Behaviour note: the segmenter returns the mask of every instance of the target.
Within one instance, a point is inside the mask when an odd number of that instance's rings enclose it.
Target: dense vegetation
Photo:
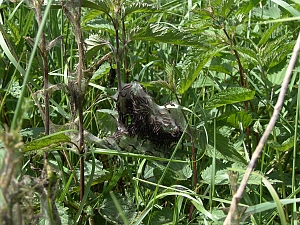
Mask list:
[[[22,2],[0,1],[0,82],[1,86],[0,101],[1,120],[0,125],[0,224],[222,224],[226,218],[232,197],[236,192],[249,161],[272,115],[278,95],[299,32],[300,2],[276,0],[264,1],[255,0],[167,1],[102,0],[60,1],[27,0]],[[299,220],[299,156],[298,152],[299,134],[298,127],[300,92],[298,88],[300,65],[296,64],[277,123],[266,143],[230,224],[297,224]]]

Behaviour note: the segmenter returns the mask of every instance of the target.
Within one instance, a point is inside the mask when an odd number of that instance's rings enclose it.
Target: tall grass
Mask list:
[[[2,88],[0,94],[1,128],[0,162],[1,166],[0,183],[0,224],[204,224],[222,224],[251,157],[271,117],[299,29],[296,19],[299,15],[299,5],[292,1],[269,1],[265,2],[247,1],[159,1],[151,3],[141,3],[137,1],[91,1],[82,0],[82,7],[51,1],[41,8],[43,17],[39,24],[35,18],[36,10],[26,3],[1,2],[0,7],[4,20],[0,25],[0,83]],[[278,120],[247,183],[246,189],[233,217],[232,224],[297,224],[299,220],[298,171],[299,65],[296,64],[283,107]],[[183,132],[181,139],[170,147],[161,145],[122,133],[117,139],[113,135],[121,128],[113,95],[124,86],[121,82],[132,82],[137,79],[158,104],[167,107]],[[40,46],[44,31],[47,51]],[[46,103],[45,93],[49,93],[49,107]],[[45,70],[49,84],[45,86]],[[49,135],[46,130],[48,119]],[[41,1],[31,1],[33,5]],[[45,115],[49,110],[49,120]]]

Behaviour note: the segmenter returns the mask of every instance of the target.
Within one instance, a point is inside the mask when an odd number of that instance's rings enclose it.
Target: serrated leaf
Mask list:
[[[225,168],[217,168],[217,170],[215,176],[215,184],[217,185],[221,185],[230,184],[228,172],[228,168],[224,169]],[[212,165],[211,165],[201,172],[201,176],[203,180],[204,183],[206,183],[210,184],[212,171],[213,170]],[[262,180],[261,176],[256,173],[252,173],[249,178],[247,184],[260,185]],[[273,180],[266,177],[265,178],[270,182],[268,183],[274,184],[280,182],[279,180]],[[238,177],[237,182],[238,184],[241,183],[241,182],[243,178],[243,173],[241,173]],[[237,168],[237,170],[241,170],[241,168]],[[236,165],[237,164],[232,164],[232,166]]]
[[[115,34],[115,30],[113,25],[105,20],[101,18],[96,18],[86,22],[86,23],[82,28],[82,30],[88,31],[90,30],[94,30],[107,32],[113,35]]]
[[[276,73],[267,74],[267,79],[273,86],[277,85],[281,85],[285,76],[285,74],[287,67],[285,67],[281,70],[277,70]]]
[[[279,19],[281,15],[281,10],[277,7],[270,7],[268,8],[264,7],[263,10],[260,8],[253,8],[253,16],[255,16],[264,20],[271,19]]]
[[[117,127],[117,122],[115,118],[112,116],[116,116],[117,111],[105,109],[100,109],[102,110],[97,110],[97,114],[98,124],[101,128],[101,131],[103,135],[111,135],[116,131]]]
[[[194,35],[190,32],[188,32],[171,27],[156,23],[157,24],[150,24],[144,28],[143,27],[139,27],[133,28],[135,29],[131,31],[132,35],[131,40],[139,40],[155,42],[159,42],[172,44],[179,45],[195,46],[200,45],[200,42],[198,36]]]
[[[99,208],[99,212],[105,219],[111,223],[118,225],[120,225],[124,224],[120,214],[117,209],[113,200],[110,196],[106,196],[101,203]],[[133,221],[137,214],[136,210],[136,206],[129,198],[121,197],[119,194],[115,193],[118,203],[122,210],[128,221],[131,222]]]
[[[92,35],[87,39],[86,38],[85,43],[87,47],[86,58],[89,59],[94,59],[96,54],[97,55],[98,55],[98,51],[104,47],[105,45],[109,45],[110,43],[106,40],[105,40],[101,37],[97,35]]]
[[[229,184],[228,178],[227,169],[220,169],[222,170],[217,170],[215,176],[215,183],[216,185],[220,185]],[[203,182],[208,183],[212,182],[211,181],[212,167],[212,165],[211,165],[205,169],[201,172],[201,176],[203,180]]]
[[[264,45],[270,37],[275,30],[277,29],[280,24],[281,23],[275,23],[274,25],[270,27],[267,31],[263,33],[263,35],[260,40],[258,44],[256,45],[260,46]]]
[[[24,145],[23,152],[27,152],[30,151],[43,149],[43,148],[56,146],[61,143],[63,143],[70,142],[71,140],[68,136],[61,132],[57,133],[56,133],[40,138],[35,140]]]
[[[146,3],[136,2],[137,3],[133,3],[130,5],[126,6],[125,10],[125,14],[124,17],[132,13],[147,13],[162,12],[162,10],[157,7],[159,6],[155,5]]]
[[[28,137],[35,138],[43,132],[45,131],[45,128],[43,127],[34,127],[32,128],[27,128],[20,130],[20,135],[24,137]]]
[[[245,164],[246,164],[246,160],[242,157],[228,140],[227,138],[219,134],[217,134],[217,140],[218,140],[216,144],[216,152],[215,154],[217,159],[229,161],[234,162],[239,162]],[[209,144],[208,144],[206,148],[206,155],[210,157],[214,156],[213,155],[213,152],[214,150],[212,145],[213,143]]]
[[[145,179],[151,179],[156,178],[154,179],[159,180],[164,172],[166,170],[166,174],[164,178],[164,184],[171,185],[180,180],[186,180],[191,177],[193,173],[189,161],[184,161],[186,162],[171,162],[169,167],[166,169],[166,164],[165,164],[161,162],[152,162],[147,164],[147,170],[145,170]]]
[[[279,151],[286,151],[290,149],[294,146],[295,142],[294,144],[294,140],[293,138],[289,138],[286,140],[281,144],[275,141],[271,140],[267,141],[267,145],[274,149],[278,150]]]
[[[103,77],[103,76],[108,74],[109,72],[111,67],[109,63],[103,63],[93,75],[91,79],[91,81],[94,81],[99,79]]]
[[[197,58],[192,61],[189,66],[188,71],[182,71],[186,73],[188,73],[183,75],[179,83],[179,87],[178,90],[181,94],[185,93],[188,89],[193,83],[198,76],[199,76],[200,72],[206,63],[210,60],[218,53],[228,47],[223,47],[221,48],[217,48],[211,51],[204,53]]]
[[[208,102],[205,107],[206,109],[210,109],[215,108],[229,104],[238,103],[236,102],[241,102],[253,99],[256,92],[245,88],[237,87],[231,87],[233,88],[228,88],[214,95]]]
[[[92,185],[94,185],[97,183],[101,183],[108,180],[111,176],[111,175],[107,170],[103,169],[103,165],[102,162],[96,159],[95,160],[95,170],[93,176],[93,181]],[[84,164],[84,170],[85,182],[86,184],[89,180],[90,175],[91,177],[92,166],[92,162],[90,161],[85,161]],[[80,177],[80,169],[78,168],[77,167],[76,172],[77,177]]]
[[[221,126],[225,125],[233,127],[239,129],[240,127],[240,123],[242,123],[244,129],[249,126],[252,122],[252,116],[248,113],[244,111],[237,111],[239,112],[228,113],[230,114],[225,114],[218,118],[217,119],[218,125],[222,125]]]
[[[82,7],[85,7],[98,10],[103,12],[107,14],[108,16],[110,12],[110,6],[108,1],[102,0],[97,1],[97,3],[92,2],[87,0],[83,0],[82,3]]]
[[[237,52],[245,59],[243,60],[245,60],[249,61],[253,63],[255,65],[259,63],[258,54],[253,49],[244,47],[236,46],[233,48],[238,51]]]
[[[153,219],[150,220],[150,225],[163,225],[172,224],[173,216],[173,210],[172,210],[169,208],[163,208],[160,210],[156,210],[153,214]]]

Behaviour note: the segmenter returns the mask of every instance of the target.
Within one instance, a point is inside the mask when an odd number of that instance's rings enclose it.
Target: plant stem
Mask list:
[[[223,224],[226,225],[230,225],[233,216],[237,208],[238,203],[242,196],[247,184],[249,178],[253,169],[254,169],[256,162],[260,155],[264,145],[269,135],[274,127],[280,112],[281,111],[285,96],[292,73],[295,65],[297,61],[299,50],[300,52],[300,32],[298,38],[294,47],[292,56],[283,81],[281,90],[276,104],[274,108],[273,114],[262,137],[261,138],[255,150],[249,163],[245,173],[242,181],[236,193],[233,197],[230,208],[229,212]]]

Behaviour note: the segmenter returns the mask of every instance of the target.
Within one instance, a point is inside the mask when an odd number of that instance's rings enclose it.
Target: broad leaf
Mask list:
[[[240,127],[240,123],[242,124],[243,128],[245,128],[249,126],[252,122],[252,115],[244,111],[237,111],[239,112],[235,112],[228,114],[224,114],[220,117],[217,119],[218,125],[222,125],[221,126],[225,125],[233,127],[239,129]]]
[[[241,102],[253,99],[256,92],[245,88],[238,87],[234,87],[232,88],[228,88],[225,90],[214,95],[208,102],[205,107],[206,109],[210,109],[215,108],[226,105],[227,104],[232,104],[234,103]]]
[[[36,150],[43,149],[43,148],[56,146],[61,143],[71,142],[70,141],[72,140],[62,132],[58,132],[60,133],[57,133],[40,138],[26,144],[23,149],[24,152]]]
[[[131,31],[132,35],[131,40],[139,40],[155,42],[159,42],[172,44],[179,45],[195,46],[200,45],[200,41],[198,37],[198,36],[193,35],[191,32],[187,32],[173,27],[167,26],[157,23],[153,24],[150,24],[144,28],[140,27],[136,27],[133,31]]]
[[[148,225],[161,225],[172,224],[173,216],[174,211],[170,208],[161,208],[163,209],[158,209],[154,211],[153,215],[153,219],[150,220],[150,224]]]
[[[294,140],[293,138],[289,138],[282,143],[281,144],[277,142],[272,140],[268,140],[267,143],[268,146],[279,151],[287,151],[292,148],[293,148],[294,144],[295,146]]]
[[[108,180],[111,178],[111,174],[107,170],[103,169],[103,165],[102,162],[97,159],[95,159],[95,170],[93,176],[93,180],[92,185],[98,184]],[[86,185],[90,178],[92,170],[92,164],[91,160],[89,161],[85,161],[84,164],[84,168],[85,184],[86,182]],[[80,170],[78,167],[76,170],[76,176],[79,177],[80,177]]]
[[[132,13],[148,13],[161,12],[163,11],[159,9],[158,6],[152,4],[137,2],[133,3],[131,5],[125,6],[125,12],[124,17]]]
[[[274,25],[270,27],[267,31],[263,33],[263,35],[260,40],[258,44],[256,45],[260,46],[264,45],[269,39],[270,37],[277,28],[279,27],[280,23],[275,23]]]
[[[217,140],[218,140],[216,144],[216,152],[215,154],[217,159],[229,161],[234,162],[239,162],[245,164],[246,164],[246,160],[244,159],[242,155],[241,156],[233,146],[228,140],[227,138],[219,134],[217,134]],[[206,150],[206,155],[210,157],[213,157],[213,153],[214,149],[212,143],[211,143],[207,145]]]
[[[87,0],[83,0],[82,3],[82,7],[85,7],[98,10],[103,12],[107,14],[108,16],[111,10],[110,7],[110,2],[106,0],[100,0],[95,3]]]
[[[116,206],[113,200],[110,196],[108,196],[104,198],[103,202],[100,203],[99,212],[106,220],[113,224],[120,225],[124,224],[120,212],[118,211]],[[115,194],[117,199],[118,204],[129,222],[133,222],[133,221],[137,214],[136,209],[136,205],[129,199],[131,198],[123,197],[119,196],[121,195]]]
[[[206,63],[210,60],[217,54],[223,50],[228,47],[224,47],[215,49],[199,55],[198,58],[190,59],[189,58],[187,62],[182,62],[187,64],[189,65],[186,65],[188,70],[182,72],[184,73],[180,81],[179,82],[179,86],[178,90],[180,94],[181,94],[185,93],[199,75],[201,70],[202,70]]]

